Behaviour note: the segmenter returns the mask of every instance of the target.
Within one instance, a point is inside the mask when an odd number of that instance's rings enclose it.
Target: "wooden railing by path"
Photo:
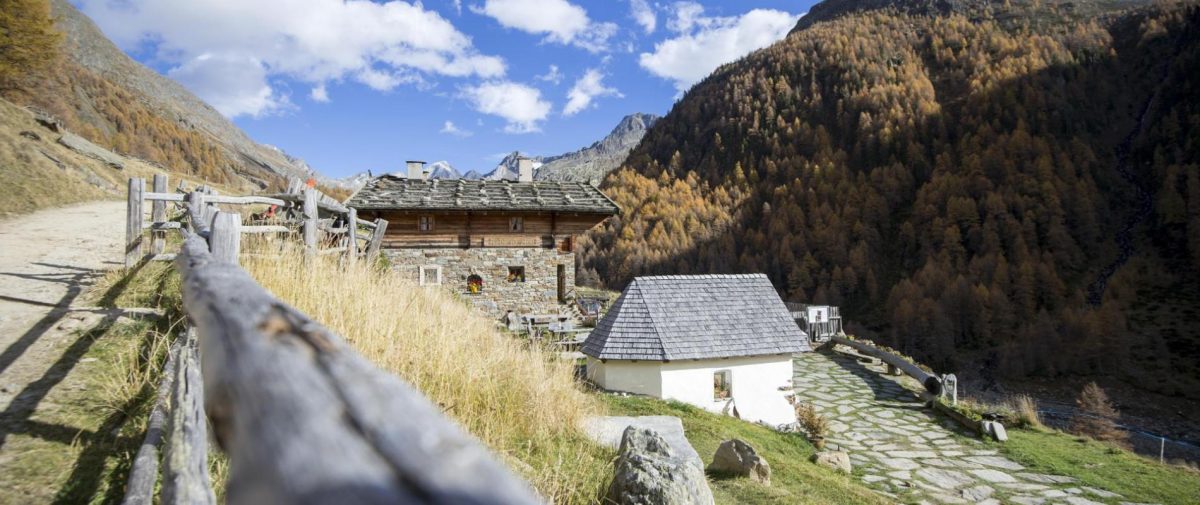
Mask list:
[[[154,175],[152,191],[146,191],[145,179],[131,178],[128,183],[125,263],[128,268],[144,260],[172,260],[175,254],[164,254],[166,232],[180,227],[180,223],[167,219],[167,204],[182,206],[199,206],[199,219],[205,227],[212,225],[221,205],[270,205],[276,207],[276,224],[243,226],[239,217],[236,224],[241,233],[300,233],[308,252],[313,255],[344,254],[353,261],[364,256],[370,262],[378,256],[387,225],[386,220],[364,221],[358,219],[356,209],[346,207],[314,189],[295,181],[290,185],[298,192],[268,195],[234,196],[219,195],[211,187],[201,186],[188,192],[183,182],[173,193],[167,192],[167,176]],[[151,219],[146,222],[145,207],[147,201],[151,202]],[[145,247],[146,232],[151,239],[148,254]],[[230,216],[222,226],[235,226]]]
[[[440,409],[407,383],[371,364],[333,333],[269,293],[236,264],[237,215],[212,211],[202,199],[185,199],[188,226],[176,228],[184,240],[173,260],[182,277],[183,306],[192,327],[172,347],[145,439],[131,471],[124,503],[134,505],[154,503],[154,488],[161,472],[160,504],[214,502],[207,471],[208,426],[217,444],[231,460],[226,501],[236,504],[283,503],[368,503],[531,504],[540,502],[530,487],[497,461],[486,448],[445,416]],[[159,464],[158,445],[166,444]]]

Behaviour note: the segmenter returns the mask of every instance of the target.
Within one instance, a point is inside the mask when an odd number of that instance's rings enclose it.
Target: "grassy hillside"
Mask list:
[[[624,397],[601,395],[613,415],[669,415],[681,418],[687,438],[706,464],[711,463],[712,457],[720,443],[731,438],[737,438],[747,442],[770,464],[772,471],[771,486],[763,486],[745,478],[733,478],[710,475],[710,485],[718,504],[883,504],[888,502],[884,497],[866,488],[854,478],[816,465],[808,460],[816,451],[803,435],[795,433],[781,433],[727,416],[713,414],[683,403],[640,397]]]

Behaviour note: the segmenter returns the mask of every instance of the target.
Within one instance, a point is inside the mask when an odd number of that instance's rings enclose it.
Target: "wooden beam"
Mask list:
[[[296,231],[291,228],[281,225],[250,225],[241,227],[241,233],[290,233]]]
[[[155,255],[163,253],[165,245],[166,236],[165,231],[152,228],[151,235],[151,243],[150,254]],[[166,202],[162,200],[152,200],[152,215],[151,219],[153,223],[161,223],[167,220]],[[167,188],[167,176],[163,174],[155,174],[153,177],[153,190],[157,193],[165,193]]]
[[[540,502],[529,487],[496,461],[485,447],[444,416],[439,408],[404,381],[375,367],[336,335],[274,297],[237,266],[213,260],[201,238],[188,235],[177,263],[182,276],[184,308],[198,331],[204,363],[205,395],[214,434],[231,461],[226,501],[235,505],[257,503],[293,503],[534,504]]]
[[[210,251],[217,260],[239,265],[238,256],[240,251],[241,229],[241,218],[240,214],[217,211],[215,215],[209,239]]]
[[[205,386],[201,374],[198,352],[197,332],[190,328],[185,334],[175,375],[172,398],[173,405],[168,427],[168,443],[165,450],[161,501],[164,505],[177,504],[201,505],[212,504],[216,501],[209,482],[207,461],[208,443],[207,425],[203,401]]]
[[[367,249],[367,254],[366,258],[368,262],[373,262],[379,253],[380,247],[387,228],[388,222],[380,218],[379,218],[374,221],[376,226]]]
[[[891,367],[895,367],[917,380],[931,393],[935,395],[940,395],[942,390],[942,383],[938,377],[923,370],[914,364],[903,358],[866,343],[837,336],[832,336],[831,342],[851,347],[868,356],[878,358]]]
[[[180,229],[183,225],[181,223],[173,221],[166,221],[164,222],[152,222],[144,224],[144,228],[154,231],[163,231],[176,229]]]
[[[185,200],[185,195],[180,193],[167,193],[163,191],[159,191],[156,187],[154,192],[149,192],[144,195],[145,199],[154,201],[173,202],[181,202]]]
[[[142,443],[136,455],[126,482],[126,493],[121,505],[153,505],[155,485],[158,479],[159,461],[159,447],[163,439],[167,413],[167,406],[170,402],[178,359],[184,338],[177,338],[168,350],[168,358],[162,371],[162,377],[157,391],[156,400],[149,417],[146,433]]]
[[[144,215],[143,204],[144,206],[145,179],[139,178],[130,178],[128,182],[126,235],[125,248],[125,267],[130,268],[139,262],[143,256],[142,239]]]
[[[349,231],[345,239],[347,250],[347,257],[352,264],[357,260],[358,254],[358,227],[357,210],[350,207],[347,217],[347,227]]]
[[[303,237],[307,254],[316,254],[318,235],[318,220],[317,193],[314,188],[306,188],[304,192],[303,209]]]

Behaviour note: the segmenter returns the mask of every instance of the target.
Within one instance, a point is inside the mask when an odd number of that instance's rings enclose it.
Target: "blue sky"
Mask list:
[[[74,0],[123,49],[137,60],[180,82],[228,116],[257,141],[278,146],[329,176],[340,177],[370,169],[376,173],[400,170],[405,159],[446,160],[460,170],[490,171],[503,154],[516,150],[535,155],[552,155],[578,149],[605,135],[626,114],[640,111],[665,115],[679,94],[718,66],[783,37],[812,1],[789,2],[776,0],[656,2],[652,0],[431,0],[424,3],[312,0]]]

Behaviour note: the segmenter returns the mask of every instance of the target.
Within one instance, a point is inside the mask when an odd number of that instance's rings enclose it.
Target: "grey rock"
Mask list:
[[[994,493],[994,489],[985,485],[981,485],[961,490],[962,497],[975,502],[980,502],[990,497]]]
[[[31,140],[40,141],[41,137],[36,133],[28,130],[26,130],[19,132],[20,136]]]
[[[651,114],[638,113],[627,116],[604,138],[588,147],[569,153],[542,159],[543,163],[534,176],[538,179],[569,182],[598,182],[624,162],[629,153],[641,140],[648,130],[660,117]]]
[[[949,490],[954,490],[970,484],[974,482],[972,478],[958,471],[936,468],[923,468],[915,472],[916,476],[938,487]]]
[[[700,456],[686,438],[682,422],[678,417],[670,416],[599,416],[586,419],[583,424],[583,430],[586,436],[599,444],[616,449],[620,446],[624,432],[630,426],[654,430],[666,441],[674,453],[688,460],[699,468],[703,468],[704,464]]]
[[[851,473],[852,467],[849,456],[846,452],[840,451],[825,451],[815,454],[812,459],[815,463],[846,473]]]
[[[112,168],[119,169],[124,169],[124,162],[122,157],[87,140],[79,136],[72,133],[66,132],[58,139],[58,143],[75,151],[83,155],[102,161]]]
[[[605,498],[613,503],[625,505],[713,505],[714,499],[702,469],[694,465],[684,457],[675,453],[662,437],[653,430],[630,426],[624,431],[612,481]]]
[[[709,471],[728,473],[748,477],[752,480],[765,484],[770,484],[771,470],[769,464],[765,459],[758,455],[754,448],[745,442],[737,439],[732,439],[721,443],[714,455],[712,463],[708,467]]]

